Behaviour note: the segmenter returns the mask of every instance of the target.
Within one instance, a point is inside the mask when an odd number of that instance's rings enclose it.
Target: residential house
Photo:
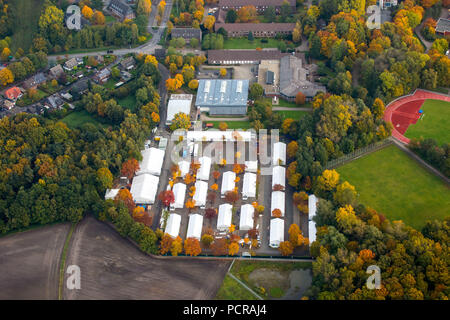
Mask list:
[[[113,15],[123,20],[130,19],[130,20],[135,18],[135,14],[133,10],[130,6],[123,2],[119,0],[111,0],[107,8],[111,13]]]
[[[61,109],[65,102],[58,94],[54,94],[46,99],[44,102],[44,106],[47,108],[54,109]]]
[[[190,43],[190,41],[193,37],[199,40],[200,44],[202,40],[202,33],[200,29],[196,28],[173,28],[171,32],[171,35],[172,39],[178,38],[182,38],[187,42],[185,43]]]
[[[129,71],[135,67],[135,59],[131,56],[125,59],[120,62],[119,67],[123,70]]]
[[[450,34],[450,19],[448,19],[440,18],[437,22],[435,29],[435,32],[438,34],[443,35],[445,36]]]
[[[268,7],[274,7],[276,12],[280,12],[282,4],[286,1],[288,2],[292,12],[295,12],[296,8],[296,0],[219,0],[219,8],[225,10],[233,9],[237,11],[242,7],[251,5],[255,7],[259,13],[263,13]]]
[[[1,105],[3,109],[9,110],[13,108],[15,105],[14,103],[8,100],[3,100],[0,105]]]
[[[219,29],[222,28],[226,31],[229,37],[247,37],[251,31],[254,37],[273,38],[277,36],[278,34],[283,35],[291,35],[295,27],[295,23],[215,23],[215,30],[217,33]]]
[[[17,87],[13,87],[5,91],[5,95],[4,93],[5,98],[11,101],[16,101],[20,98],[21,98],[23,94],[21,90]]]
[[[121,71],[120,73],[121,75],[121,79],[124,81],[122,82],[127,82],[131,80],[132,78],[132,74],[126,71]]]
[[[46,82],[47,79],[45,75],[41,72],[40,72],[35,75],[31,77],[24,81],[23,86],[26,89],[34,89],[38,87],[40,85]]]
[[[63,74],[64,74],[64,71],[60,64],[58,64],[50,69],[49,74],[52,78],[57,79]]]
[[[384,10],[385,9],[392,7],[397,6],[397,0],[378,0],[377,3],[377,4],[380,8]]]
[[[72,86],[71,90],[71,94],[82,94],[88,90],[89,86],[88,82],[90,81],[87,79],[83,79],[78,81]]]
[[[111,75],[111,71],[107,68],[104,68],[96,73],[93,78],[94,81],[99,84],[103,84],[107,82]]]
[[[76,58],[74,58],[67,60],[64,64],[64,69],[68,71],[69,71],[73,70],[77,65],[78,67],[78,62]]]

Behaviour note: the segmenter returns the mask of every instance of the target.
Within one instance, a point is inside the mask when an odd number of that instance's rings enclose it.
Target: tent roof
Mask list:
[[[254,160],[256,161],[245,161],[245,165],[246,167],[245,171],[252,172],[256,172],[258,167],[258,161]]]
[[[273,155],[272,162],[274,165],[278,165],[280,159],[284,165],[286,162],[286,144],[281,142],[278,142],[273,145]]]
[[[178,166],[180,171],[181,171],[181,177],[183,177],[189,172],[190,168],[190,163],[187,161],[181,160],[183,161],[178,162]]]
[[[178,214],[172,213],[174,214],[170,214],[166,225],[165,232],[174,238],[176,238],[177,237],[179,233],[181,220],[181,216]]]
[[[312,219],[316,214],[317,204],[318,200],[316,196],[313,194],[308,196],[308,206],[309,210],[308,217],[309,220],[313,220]]]
[[[208,187],[208,183],[204,181],[197,180],[195,184],[195,193],[193,199],[194,201],[195,199],[195,205],[198,206],[205,206],[206,204],[206,200]]]
[[[209,180],[210,171],[211,167],[211,158],[209,157],[200,157],[199,159],[200,167],[197,173],[197,179],[202,180]]]
[[[211,130],[205,131],[187,131],[187,141],[217,141],[224,141],[224,136],[226,141],[251,141],[252,137],[252,131],[239,131],[231,130],[227,131]]]
[[[190,216],[188,226],[186,239],[189,238],[193,237],[195,238],[200,239],[201,235],[202,228],[203,222],[203,216],[199,214],[193,214],[191,215]]]
[[[316,225],[314,221],[309,221],[308,226],[308,234],[309,242],[310,244],[316,240]]]
[[[105,200],[112,199],[116,198],[115,197],[118,193],[120,189],[107,189],[105,195]]]
[[[165,151],[153,147],[148,149],[142,150],[141,153],[144,159],[140,163],[140,170],[136,174],[139,175],[144,173],[148,173],[159,176],[160,175],[165,153]]]
[[[285,183],[286,177],[286,170],[284,167],[280,166],[274,166],[272,172],[272,188],[276,185],[278,184],[284,186],[282,187],[286,187]]]
[[[133,179],[130,191],[136,204],[154,204],[156,195],[159,182],[159,177],[146,173],[137,176],[136,175]]]
[[[227,203],[226,203],[219,206],[219,210],[217,222],[217,229],[221,229],[230,227],[232,218],[232,205]]]
[[[284,216],[285,210],[285,193],[281,191],[273,191],[271,197],[271,212],[275,209],[280,209],[282,214],[282,216]]]
[[[278,244],[284,241],[284,222],[283,220],[279,218],[274,218],[276,219],[271,219],[270,226],[270,244]]]
[[[251,197],[255,197],[256,195],[256,178],[257,178],[255,173],[251,173],[247,172],[244,174],[243,183],[242,193],[244,196]]]
[[[184,203],[186,192],[186,184],[182,183],[176,183],[173,187],[173,192],[175,197],[175,201],[172,205],[172,207],[177,208],[182,208],[184,207]]]
[[[254,207],[250,204],[246,204],[241,206],[240,218],[240,222],[239,229],[242,230],[249,230],[253,228],[254,222],[253,218],[254,214]]]
[[[233,190],[235,186],[235,182],[234,181],[236,178],[236,173],[232,171],[228,171],[222,174],[222,184],[221,193],[224,194],[228,191],[232,191]]]

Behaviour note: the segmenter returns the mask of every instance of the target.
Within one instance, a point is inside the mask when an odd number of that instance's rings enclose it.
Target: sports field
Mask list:
[[[424,226],[426,220],[435,219],[441,219],[449,215],[450,199],[450,189],[438,178],[427,171],[402,151],[395,146],[390,146],[381,150],[346,164],[336,169],[341,175],[341,181],[347,181],[355,186],[360,196],[360,201],[381,213],[391,220],[401,220],[413,227],[419,229]]]
[[[409,138],[434,138],[440,146],[445,143],[450,143],[450,104],[449,102],[428,99],[424,103],[421,108],[423,112],[422,116],[417,120],[416,124],[411,124],[404,135]]]

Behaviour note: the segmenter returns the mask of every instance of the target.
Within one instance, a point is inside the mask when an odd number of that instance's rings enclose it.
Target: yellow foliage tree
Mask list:
[[[228,254],[232,256],[237,254],[239,251],[239,247],[238,243],[234,242],[230,243],[230,244],[228,248]]]
[[[145,63],[150,63],[154,65],[156,67],[158,67],[158,62],[155,56],[151,55],[147,55],[145,59]]]
[[[92,17],[94,13],[92,9],[88,6],[86,5],[82,8],[81,12],[83,16],[87,19],[91,19],[91,17]]]

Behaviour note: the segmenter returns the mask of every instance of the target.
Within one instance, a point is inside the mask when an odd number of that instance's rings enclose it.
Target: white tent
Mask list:
[[[308,196],[308,207],[309,209],[308,218],[311,222],[312,219],[316,214],[317,205],[318,201],[317,197],[313,194]]]
[[[284,187],[285,188],[286,187],[285,183],[286,177],[286,170],[284,167],[278,166],[274,166],[272,172],[272,188],[276,185],[280,185]]]
[[[278,248],[280,244],[280,243],[284,241],[284,222],[281,218],[276,218],[271,220],[270,225],[270,239],[269,246],[273,248]]]
[[[195,193],[193,199],[195,201],[195,205],[200,207],[204,207],[206,204],[206,200],[208,187],[208,183],[204,181],[197,180],[195,184]]]
[[[256,173],[258,168],[258,161],[245,161],[245,167],[246,165],[245,171],[249,172]]]
[[[278,165],[280,164],[279,160],[281,160],[281,165],[285,165],[286,163],[286,144],[281,142],[278,142],[273,145],[272,156],[273,154],[272,161],[273,165]]]
[[[148,149],[142,150],[141,153],[144,159],[140,163],[140,170],[135,174],[140,175],[146,173],[152,174],[158,176],[161,174],[161,170],[163,163],[165,151],[153,147]]]
[[[178,214],[172,213],[174,214],[170,214],[166,224],[165,233],[169,234],[171,237],[176,238],[179,234],[181,220],[181,216]]]
[[[316,225],[314,221],[309,221],[308,226],[308,232],[309,244],[311,245],[316,239]]]
[[[132,183],[130,191],[133,197],[135,203],[140,204],[154,204],[159,181],[159,177],[147,173],[134,177]]]
[[[235,186],[236,173],[232,171],[228,171],[222,174],[222,182],[221,195],[224,196],[226,192],[234,190]]]
[[[232,216],[232,205],[227,203],[219,206],[219,210],[217,222],[217,229],[221,231],[225,231],[226,230],[231,226]]]
[[[271,212],[276,209],[280,209],[281,211],[282,217],[284,217],[285,211],[285,193],[281,191],[273,191],[271,197]]]
[[[211,166],[211,158],[209,157],[200,157],[199,159],[200,167],[197,172],[197,179],[202,180],[208,181],[209,179],[210,172]]]
[[[176,183],[173,187],[172,191],[173,191],[175,199],[175,201],[172,205],[171,203],[171,209],[179,208],[183,208],[184,207],[184,203],[186,191],[186,184],[182,183]]]
[[[105,195],[105,200],[112,199],[110,200],[114,200],[114,199],[118,193],[120,189],[107,189]]]
[[[181,173],[181,177],[183,177],[184,178],[189,171],[190,169],[190,163],[187,161],[183,161],[185,160],[178,162],[178,166]]]
[[[239,229],[242,230],[249,230],[253,228],[254,224],[254,219],[253,221],[254,213],[254,207],[250,204],[246,204],[241,206],[240,218],[240,222]]]
[[[247,172],[244,175],[243,182],[243,186],[242,193],[243,199],[249,198],[252,197],[256,197],[256,174]]]
[[[250,131],[241,131],[229,130],[225,131],[213,130],[209,130],[205,131],[187,131],[187,141],[202,141],[206,142],[211,141],[243,141],[248,142],[255,138]]]
[[[188,226],[186,239],[191,237],[196,238],[200,240],[202,230],[203,220],[203,216],[199,214],[193,214],[191,215],[190,216]]]
[[[176,114],[181,112],[189,116],[190,114],[191,107],[193,96],[194,95],[188,94],[172,94],[167,105],[167,114],[166,123],[167,125],[171,124]]]

